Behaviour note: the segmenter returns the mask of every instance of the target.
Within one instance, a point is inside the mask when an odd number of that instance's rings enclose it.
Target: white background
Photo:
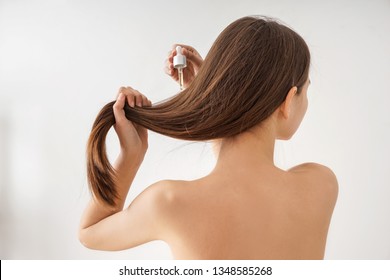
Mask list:
[[[85,146],[93,120],[102,106],[115,98],[118,88],[123,85],[130,85],[144,93],[153,101],[165,99],[178,91],[178,86],[163,73],[164,60],[173,43],[192,44],[204,56],[219,33],[231,22],[243,16],[258,14],[272,16],[282,20],[304,37],[312,52],[311,85],[309,92],[309,109],[300,129],[290,142],[278,142],[275,157],[277,164],[284,168],[307,161],[315,161],[331,167],[338,177],[340,188],[339,196],[329,233],[326,254],[326,259],[390,259],[390,93],[389,89],[390,69],[390,0],[358,1],[268,1],[264,0],[216,1],[124,1],[42,1],[0,0],[0,259],[172,259],[168,245],[158,241],[120,252],[99,252],[86,249],[79,244],[77,237],[78,222],[89,197],[86,182],[85,159]],[[129,201],[150,184],[161,179],[192,179],[206,174],[212,168],[214,160],[208,144],[183,142],[150,133],[150,148],[129,195]],[[110,157],[114,158],[118,150],[115,135],[110,132],[108,139]]]

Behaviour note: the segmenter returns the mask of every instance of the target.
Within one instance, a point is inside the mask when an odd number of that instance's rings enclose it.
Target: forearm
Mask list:
[[[116,188],[118,195],[116,202],[116,206],[114,207],[109,206],[97,201],[94,197],[93,199],[92,197],[85,210],[81,220],[80,229],[84,229],[88,227],[97,223],[105,218],[123,210],[127,195],[131,185],[135,177],[140,165],[142,161],[129,158],[127,158],[122,152],[118,157],[113,166],[117,174],[117,181]]]

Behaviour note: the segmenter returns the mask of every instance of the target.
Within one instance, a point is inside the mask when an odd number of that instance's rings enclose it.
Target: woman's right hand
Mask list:
[[[178,44],[174,44],[171,50],[168,54],[168,56],[165,62],[165,72],[170,76],[176,81],[178,82],[178,71],[174,68],[173,63],[173,58],[176,54],[176,46],[181,46],[183,55],[186,56],[187,62],[187,67],[183,69],[184,87],[187,88],[197,74],[200,68],[203,63],[203,58],[199,54],[193,47],[186,45]]]
[[[130,87],[120,87],[117,99],[113,106],[113,110],[115,118],[114,128],[118,136],[120,144],[122,157],[131,159],[135,164],[141,164],[148,147],[148,136],[147,129],[130,121],[126,118],[124,109],[126,101],[130,107],[150,107],[152,104],[150,100],[144,95]]]

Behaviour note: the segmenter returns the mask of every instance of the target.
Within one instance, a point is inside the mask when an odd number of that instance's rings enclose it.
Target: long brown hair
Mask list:
[[[169,99],[149,107],[138,107],[132,108],[126,104],[124,109],[127,119],[155,132],[178,139],[200,141],[234,136],[260,123],[267,118],[283,103],[289,90],[295,85],[298,89],[298,94],[308,78],[310,59],[309,50],[304,40],[297,33],[273,19],[262,17],[244,17],[230,24],[217,38],[206,57],[197,75],[188,88]],[[114,207],[117,194],[115,183],[115,172],[106,155],[105,140],[108,131],[115,122],[113,111],[113,101],[104,106],[94,122],[87,146],[87,173],[90,189],[98,200]]]

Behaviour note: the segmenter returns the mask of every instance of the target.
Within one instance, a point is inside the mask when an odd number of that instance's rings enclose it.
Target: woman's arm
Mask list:
[[[123,210],[124,204],[130,187],[142,162],[148,146],[148,137],[146,129],[130,122],[125,116],[124,109],[126,100],[131,107],[138,106],[149,106],[152,104],[145,96],[129,87],[126,88],[122,87],[117,100],[113,108],[116,122],[114,127],[119,139],[120,145],[120,153],[113,167],[116,171],[117,179],[116,185],[118,193],[118,198],[114,208],[99,202],[94,198],[91,199],[82,216],[79,233],[79,238],[83,245],[92,249],[111,250],[118,250],[128,248],[152,240],[156,237],[153,229],[159,225],[156,221],[156,214],[160,212],[164,200],[162,196],[165,194],[161,192],[161,184],[156,184],[150,187],[135,199],[128,209]]]
[[[140,163],[131,163],[131,159],[126,161],[126,156],[121,153],[118,157],[114,165],[114,168],[117,174],[118,180],[117,184],[118,192],[118,199],[116,203],[117,206],[115,208],[105,205],[94,198],[91,198],[86,209],[85,210],[81,220],[80,229],[80,234],[82,235],[84,229],[86,229],[107,217],[112,215],[123,210],[124,204],[130,187],[139,167]]]

